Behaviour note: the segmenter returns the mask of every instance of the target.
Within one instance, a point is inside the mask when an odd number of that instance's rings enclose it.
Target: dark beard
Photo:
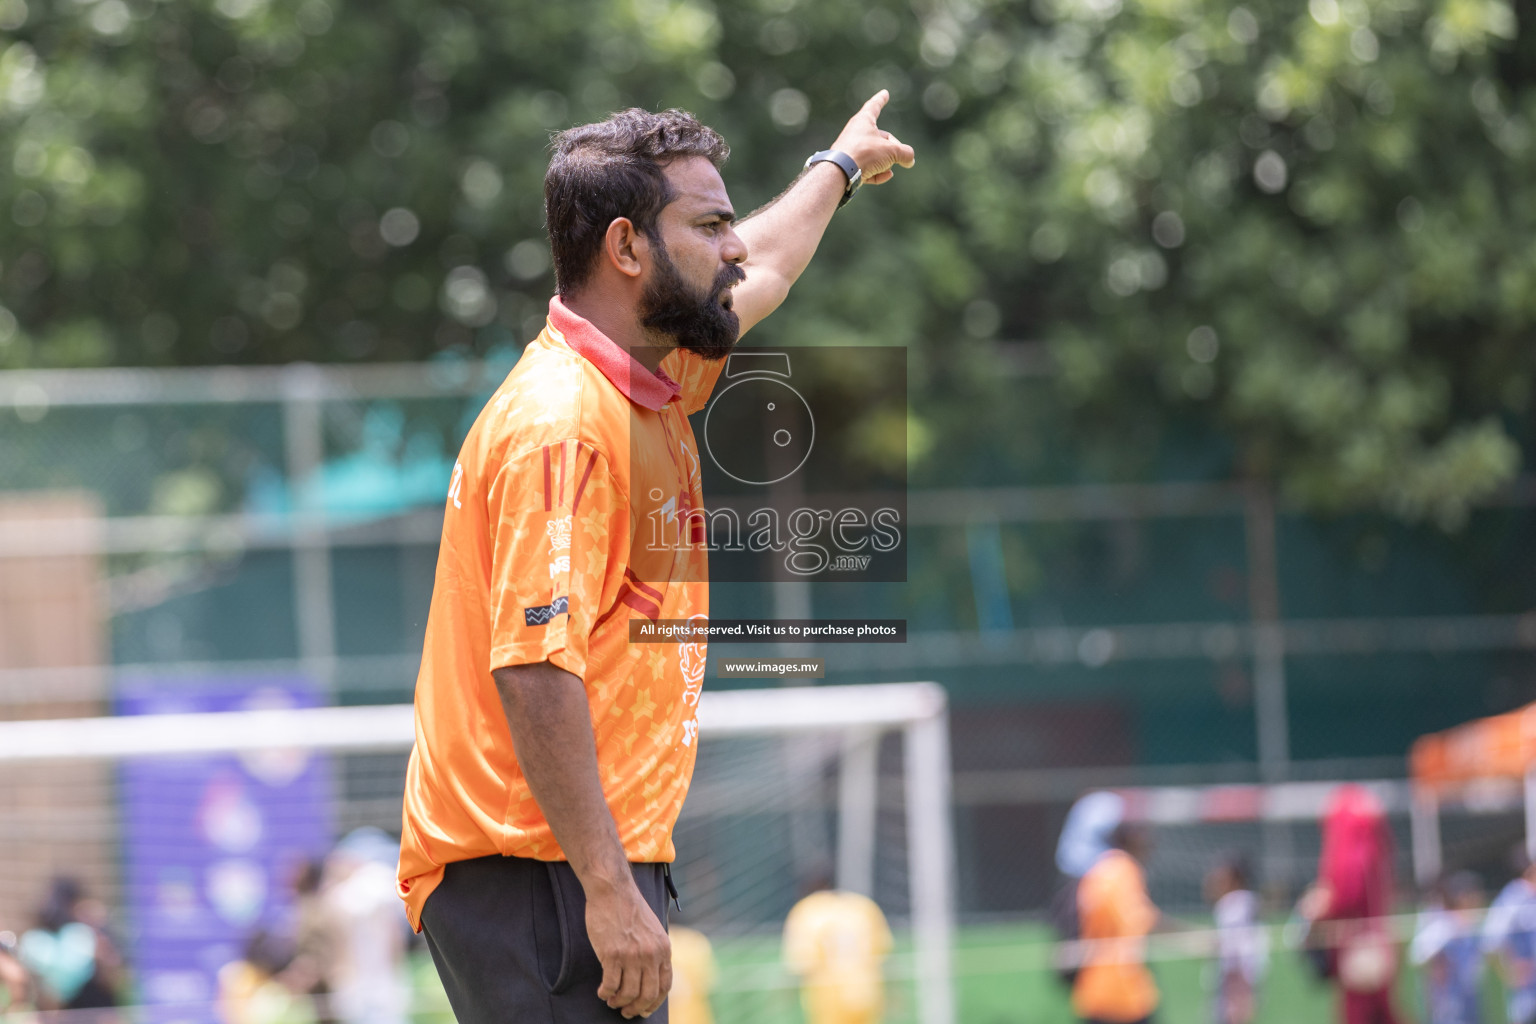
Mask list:
[[[729,287],[745,278],[745,272],[735,265],[726,265],[718,274],[708,294],[701,295],[689,286],[672,262],[658,236],[652,240],[656,257],[655,271],[641,298],[639,311],[641,324],[645,329],[673,338],[677,346],[709,360],[723,359],[733,350],[740,333],[739,319],[735,312],[722,306],[720,300]]]

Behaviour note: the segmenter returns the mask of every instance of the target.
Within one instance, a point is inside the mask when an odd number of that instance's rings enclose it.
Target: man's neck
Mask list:
[[[669,350],[663,340],[647,331],[640,324],[633,308],[621,302],[608,301],[588,293],[570,297],[562,296],[561,301],[569,311],[585,320],[653,373]]]

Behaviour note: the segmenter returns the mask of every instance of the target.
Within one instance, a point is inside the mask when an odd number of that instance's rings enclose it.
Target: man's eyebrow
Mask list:
[[[734,211],[727,209],[718,209],[704,212],[698,215],[697,219],[702,220],[713,218],[717,218],[722,221],[728,223],[732,222],[736,219],[736,215]]]

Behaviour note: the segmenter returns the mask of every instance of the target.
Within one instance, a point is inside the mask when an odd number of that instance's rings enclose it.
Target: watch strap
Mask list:
[[[847,182],[839,207],[847,203],[862,185],[862,172],[856,161],[845,152],[830,149],[813,153],[807,160],[805,165],[807,169],[820,162],[832,162],[844,172]]]

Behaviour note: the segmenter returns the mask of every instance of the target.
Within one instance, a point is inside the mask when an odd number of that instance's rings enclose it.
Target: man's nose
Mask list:
[[[721,248],[721,257],[724,262],[735,265],[745,262],[748,256],[748,250],[746,245],[733,228],[729,228],[727,236]]]

